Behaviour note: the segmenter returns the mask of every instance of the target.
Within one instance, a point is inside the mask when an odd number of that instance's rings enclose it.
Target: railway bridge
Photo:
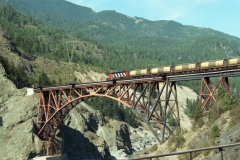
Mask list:
[[[147,125],[157,140],[161,144],[166,139],[168,135],[173,133],[173,128],[170,128],[167,123],[168,113],[171,113],[176,121],[178,128],[180,125],[180,120],[177,93],[176,82],[180,81],[197,80],[201,80],[201,85],[199,102],[202,110],[204,110],[212,100],[215,100],[216,91],[218,87],[222,87],[229,93],[230,91],[229,86],[228,77],[240,76],[240,69],[238,68],[228,70],[214,70],[196,73],[185,73],[160,76],[153,76],[129,79],[123,79],[107,81],[85,83],[79,84],[71,84],[62,86],[50,87],[40,87],[34,88],[34,91],[39,94],[39,99],[38,112],[36,126],[38,136],[43,140],[48,140],[54,137],[57,130],[64,118],[72,108],[73,108],[79,103],[89,98],[97,96],[105,97],[113,99],[132,109]],[[213,77],[218,77],[218,82],[213,85],[209,79]]]

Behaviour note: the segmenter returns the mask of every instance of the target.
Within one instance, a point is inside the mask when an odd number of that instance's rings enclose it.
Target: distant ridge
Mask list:
[[[240,44],[240,39],[236,37],[227,35],[227,34],[208,28],[201,28],[187,25],[183,25],[177,22],[173,21],[162,20],[156,21],[151,21],[143,18],[135,17],[130,17],[126,15],[119,13],[114,10],[110,10],[98,12],[93,11],[91,8],[80,6],[64,0],[30,0],[32,1],[26,0],[0,0],[1,4],[7,3],[24,12],[30,14],[34,14],[34,16],[40,17],[42,21],[46,23],[51,19],[51,16],[57,17],[65,19],[65,23],[63,22],[58,24],[59,27],[66,27],[66,23],[76,23],[73,21],[95,22],[98,27],[102,28],[101,24],[108,28],[111,28],[124,34],[147,36],[158,37],[163,37],[177,39],[187,39],[192,38],[198,36],[213,36],[230,40]],[[42,16],[43,13],[46,16]]]

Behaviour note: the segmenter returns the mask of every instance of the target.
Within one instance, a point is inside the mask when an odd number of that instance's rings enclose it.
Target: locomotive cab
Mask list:
[[[118,72],[108,73],[107,77],[107,81],[112,80],[120,79],[124,79],[128,77],[129,75],[129,71],[128,70],[124,70],[126,71]]]

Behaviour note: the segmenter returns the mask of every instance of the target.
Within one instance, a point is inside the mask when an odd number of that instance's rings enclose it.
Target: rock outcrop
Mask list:
[[[240,124],[238,124],[232,128],[228,131],[226,132],[218,138],[217,139],[215,142],[216,147],[217,146],[220,145],[225,145],[229,144],[238,143],[240,142]],[[230,147],[224,148],[223,153],[223,158],[226,159],[232,160],[239,159],[239,154],[240,156],[239,150],[239,146],[234,146],[236,147]],[[211,160],[215,158],[217,158],[221,159],[221,153],[216,149],[210,156],[205,159],[207,160]]]
[[[131,135],[130,134],[131,142],[132,146],[134,151],[139,151],[143,150],[147,148],[149,148],[155,144],[159,145],[158,144],[158,142],[154,136],[151,132],[151,131],[144,129],[144,127],[139,127],[137,128],[132,128],[130,129]]]
[[[111,157],[108,147],[105,141],[102,137],[98,136],[95,134],[98,129],[98,127],[104,123],[102,119],[102,116],[98,111],[90,112],[80,104],[79,104],[69,112],[69,114],[65,117],[61,132],[61,138],[63,142],[63,153],[67,154],[69,159],[110,159]]]
[[[125,158],[132,154],[133,149],[132,148],[130,137],[130,132],[129,127],[125,122],[121,122],[114,120],[110,120],[109,123],[108,123],[104,126],[99,127],[97,134],[105,139],[109,147],[109,149],[111,153],[114,157],[121,158]]]
[[[121,157],[125,158],[132,153],[132,149],[129,132],[127,124],[123,122],[114,121],[110,120],[107,124],[103,116],[99,111],[95,111],[89,106],[86,107],[86,104],[82,103],[73,108],[69,113],[67,117],[65,117],[64,124],[62,131],[63,148],[63,152],[67,154],[70,159],[77,159],[75,158],[84,159],[113,159]]]
[[[43,143],[38,137],[35,133],[34,122],[34,117],[36,113],[36,108],[38,100],[36,96],[32,95],[33,96],[26,96],[26,88],[20,90],[16,89],[15,85],[2,74],[0,74],[0,92],[1,90],[0,97],[0,115],[1,119],[0,132],[0,157],[4,159],[29,159],[34,157],[38,155],[44,155],[44,150]],[[1,69],[0,73],[4,73],[2,66]]]

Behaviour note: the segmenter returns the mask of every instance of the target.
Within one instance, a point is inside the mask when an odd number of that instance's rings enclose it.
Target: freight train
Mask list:
[[[133,70],[127,70],[120,72],[118,72],[108,73],[107,80],[126,79],[142,77],[153,76],[164,76],[176,74],[194,73],[205,72],[215,70],[220,70],[231,69],[235,68],[240,67],[240,57],[236,58],[234,58],[218,60],[203,62],[198,62],[194,63],[177,65],[173,66],[167,66],[152,68],[141,69]]]

